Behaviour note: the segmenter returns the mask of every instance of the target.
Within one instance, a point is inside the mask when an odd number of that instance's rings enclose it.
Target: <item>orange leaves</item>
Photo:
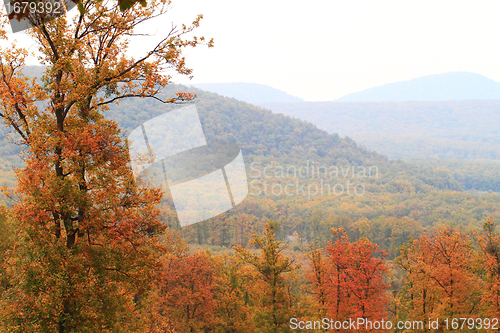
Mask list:
[[[74,21],[64,18],[48,22],[28,31],[38,44],[42,62],[48,66],[41,84],[16,75],[27,52],[16,48],[0,51],[0,115],[21,137],[28,146],[25,156],[26,168],[18,173],[18,193],[21,199],[12,210],[26,238],[13,258],[13,274],[16,287],[10,290],[9,301],[13,309],[21,309],[22,317],[16,312],[9,313],[5,321],[11,324],[46,325],[40,330],[66,332],[79,330],[96,331],[136,331],[139,306],[133,302],[135,294],[150,289],[159,270],[159,258],[167,249],[157,241],[166,229],[158,218],[157,206],[162,196],[161,190],[138,187],[128,166],[129,155],[116,123],[104,119],[102,113],[109,104],[125,98],[156,98],[156,94],[170,82],[170,77],[159,74],[162,66],[171,66],[180,73],[189,73],[182,57],[182,48],[198,45],[199,40],[185,40],[184,35],[192,30],[172,30],[157,46],[145,51],[143,57],[135,60],[127,56],[128,40],[138,24],[165,12],[164,1],[151,1],[149,8],[135,7],[125,14],[101,1],[83,1],[85,12]],[[206,257],[196,257],[196,262],[188,261],[189,267],[180,266],[179,275],[185,270],[200,278],[192,283],[200,282],[211,273],[203,270]],[[198,294],[185,300],[188,304],[200,295],[203,305],[210,292],[208,278]],[[183,102],[192,100],[195,95],[179,94],[174,101]]]
[[[405,313],[411,318],[422,320],[433,318],[455,317],[469,315],[475,312],[479,305],[483,284],[478,274],[481,268],[478,264],[478,257],[470,237],[454,229],[443,227],[434,231],[431,236],[422,236],[407,246],[403,246],[400,250],[401,255],[397,258],[396,262],[407,274],[405,287],[401,297]]]
[[[176,93],[177,99],[177,100],[182,101],[190,101],[196,98],[197,98],[197,96],[196,94],[188,93]]]
[[[216,272],[215,266],[210,257],[205,253],[198,252],[192,255],[180,256],[182,257],[172,256],[166,260],[166,266],[160,287],[165,293],[161,302],[166,306],[165,310],[169,313],[169,317],[175,321],[174,326],[179,331],[201,330],[212,327],[216,324],[215,311],[217,307],[217,303],[215,299],[216,285],[214,282]]]
[[[320,250],[312,251],[309,255],[312,264],[309,279],[313,284],[313,291],[319,308],[326,312],[327,316],[340,320],[357,317],[361,317],[373,319],[382,319],[385,315],[385,307],[388,300],[385,294],[387,286],[384,281],[388,269],[383,259],[386,254],[382,251],[378,250],[378,246],[365,239],[351,243],[342,228],[338,229],[332,229],[336,241],[329,243],[326,250],[327,257],[323,257]]]
[[[485,283],[485,293],[483,294],[482,301],[486,308],[487,315],[493,317],[500,317],[500,235],[495,232],[495,226],[493,218],[490,218],[484,223],[483,228],[484,232],[479,239],[479,245],[484,256],[483,261],[486,270]]]
[[[144,312],[141,317],[148,332],[243,332],[255,332],[255,326],[252,320],[252,312],[246,292],[254,286],[248,285],[247,272],[235,258],[225,255],[211,256],[208,251],[188,254],[184,242],[170,238],[166,243],[173,246],[162,260],[161,275],[155,287],[139,296],[139,302],[145,304]]]
[[[188,93],[176,93],[176,98],[171,98],[166,100],[167,103],[171,103],[186,102],[191,101],[197,98],[197,96],[196,94]]]

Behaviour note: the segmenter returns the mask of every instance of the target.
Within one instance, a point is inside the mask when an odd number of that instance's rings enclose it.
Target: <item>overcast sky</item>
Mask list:
[[[467,71],[481,74],[500,82],[500,1],[462,1],[340,0],[312,0],[307,2],[290,0],[174,0],[174,6],[168,16],[143,29],[156,32],[159,37],[170,28],[172,21],[179,23],[192,21],[197,14],[205,15],[197,34],[215,38],[215,48],[200,47],[186,53],[187,63],[194,71],[194,78],[190,81],[178,76],[177,83],[247,82],[266,84],[309,101],[325,101],[335,99],[349,93],[384,84],[434,74],[455,71]],[[133,53],[139,55],[145,43],[153,43],[154,36],[148,41],[133,44]]]

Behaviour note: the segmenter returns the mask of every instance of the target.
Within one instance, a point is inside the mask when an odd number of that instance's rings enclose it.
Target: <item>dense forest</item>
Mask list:
[[[449,331],[497,331],[500,312],[500,237],[495,226],[500,217],[500,195],[495,193],[498,169],[488,163],[477,166],[471,162],[419,160],[393,160],[338,134],[356,134],[355,126],[333,130],[231,98],[174,84],[158,72],[165,66],[183,75],[191,75],[181,54],[186,47],[213,46],[212,40],[188,35],[199,26],[201,15],[190,25],[174,30],[142,58],[130,59],[125,50],[136,26],[168,10],[163,1],[153,1],[124,13],[119,6],[95,0],[84,0],[74,21],[59,19],[39,22],[29,34],[37,41],[45,68],[24,68],[26,74],[39,78],[31,80],[20,74],[28,53],[16,47],[0,51],[0,114],[6,127],[0,147],[2,175],[4,199],[0,211],[0,332],[241,332],[344,331],[359,332],[383,330],[388,332]],[[170,189],[141,186],[133,173],[127,136],[147,120],[192,103],[196,106],[207,142],[228,141],[242,148],[250,193],[242,203],[218,216],[181,228]],[[428,104],[423,120],[413,117],[422,104],[342,104],[343,116],[321,120],[325,126],[339,126],[342,119],[369,123],[372,128],[396,135],[417,132],[438,138],[498,144],[496,101],[459,104]],[[480,108],[485,117],[481,128],[457,134],[471,112]],[[403,123],[390,122],[396,108]],[[430,118],[435,127],[425,126]]]
[[[163,202],[164,212],[163,217],[170,227],[181,232],[189,243],[225,246],[244,245],[251,235],[263,229],[267,220],[279,221],[278,239],[285,240],[294,234],[305,243],[316,241],[325,246],[330,228],[342,226],[353,241],[366,236],[395,258],[397,247],[406,242],[408,236],[418,237],[424,230],[442,225],[459,226],[467,231],[479,230],[486,217],[500,217],[497,207],[500,197],[486,192],[498,190],[499,164],[495,163],[439,160],[414,160],[407,162],[392,160],[357,145],[353,140],[323,131],[309,123],[280,114],[276,114],[248,103],[183,86],[168,85],[159,96],[167,98],[181,92],[198,94],[195,103],[208,142],[227,141],[235,143],[242,147],[250,185],[249,196],[241,205],[222,216],[182,229],[178,224],[170,194],[166,193]],[[140,124],[159,115],[182,106],[162,104],[153,100],[130,99],[111,106],[105,115],[119,123],[124,137]],[[21,147],[4,140],[1,147],[4,161],[5,184],[14,180],[8,169],[20,161],[18,154]],[[390,236],[401,219],[406,219],[404,225],[414,224],[396,239]],[[291,196],[278,192],[288,184],[300,184]],[[42,68],[28,67],[26,73],[39,76]],[[287,169],[292,170],[304,170],[302,177],[296,172],[277,173]],[[483,191],[485,195],[473,194],[470,190]],[[352,182],[351,194],[347,188],[347,182]],[[264,168],[270,177],[263,177]],[[312,171],[304,178],[305,170]]]
[[[328,132],[348,136],[366,148],[376,151],[393,159],[418,158],[462,159],[473,159],[496,160],[500,159],[500,137],[497,130],[500,125],[498,115],[500,108],[500,100],[465,100],[463,101],[448,101],[432,102],[428,101],[410,102],[313,102],[291,103],[264,103],[258,104],[276,112],[308,121]]]
[[[451,165],[447,168],[429,163],[410,163],[392,160],[357,145],[353,140],[327,133],[304,121],[273,113],[247,103],[191,88],[172,86],[162,91],[165,97],[171,96],[177,91],[198,94],[195,103],[208,141],[230,141],[242,146],[250,184],[249,197],[234,209],[218,217],[183,228],[178,225],[170,195],[166,192],[162,207],[162,217],[172,230],[177,230],[194,251],[210,249],[212,261],[221,258],[240,263],[242,271],[235,270],[232,274],[258,274],[250,279],[264,284],[258,290],[244,290],[245,280],[239,280],[240,291],[249,298],[250,309],[245,310],[248,331],[271,332],[275,326],[286,332],[291,327],[290,318],[297,318],[305,323],[327,317],[342,320],[350,317],[389,318],[393,321],[418,320],[429,326],[428,318],[463,315],[478,307],[475,316],[495,311],[487,285],[493,283],[492,276],[481,275],[490,268],[486,262],[468,261],[461,266],[463,271],[445,273],[440,265],[420,276],[410,274],[415,268],[426,263],[433,254],[423,251],[439,251],[439,246],[455,246],[456,238],[463,239],[463,251],[479,258],[484,248],[472,246],[468,239],[483,244],[483,225],[490,216],[500,219],[500,196],[493,194],[478,195],[464,191],[494,185],[490,180],[498,178],[494,169],[483,166],[474,175],[465,172],[472,165]],[[108,116],[117,121],[126,133],[141,123],[177,106],[164,107],[152,102],[131,100],[109,109]],[[349,193],[326,194],[315,189],[325,188],[322,181],[338,184],[363,184],[363,194]],[[297,181],[311,187],[310,191],[289,196],[277,190]],[[434,277],[438,271],[444,280],[422,285],[417,290],[410,287]],[[454,274],[464,274],[464,285],[448,285]],[[313,163],[317,169],[305,178],[288,170],[313,169]],[[359,265],[372,265],[372,271],[361,273]],[[371,290],[362,296],[363,282],[370,286]],[[456,292],[455,298],[442,298],[446,292]],[[471,291],[474,297],[464,291],[471,287],[466,283],[477,284]],[[269,269],[278,273],[275,278],[264,273]],[[368,174],[368,167],[376,167],[377,174]],[[469,308],[461,304],[471,296]],[[332,167],[340,169],[333,176],[329,173]],[[361,167],[367,167],[364,174],[357,174]],[[191,252],[194,259],[204,252]],[[483,265],[474,272],[473,265]],[[421,301],[430,303],[422,309]],[[269,192],[263,190],[267,181]],[[327,174],[321,167],[329,168]],[[489,225],[493,231],[493,221]]]
[[[493,192],[500,192],[500,161],[494,160],[468,160],[446,159],[406,159],[405,161],[416,165],[438,169],[450,173],[463,187],[466,190],[478,193]]]

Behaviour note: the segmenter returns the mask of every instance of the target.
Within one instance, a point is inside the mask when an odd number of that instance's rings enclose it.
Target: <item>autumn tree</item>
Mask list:
[[[248,286],[249,281],[246,267],[236,256],[220,255],[212,258],[216,265],[217,275],[217,292],[216,297],[218,300],[217,315],[220,321],[220,332],[233,333],[255,332],[256,327],[253,321],[253,303],[250,298],[250,294]]]
[[[406,272],[406,280],[399,301],[402,307],[400,315],[411,319],[426,321],[430,318],[456,318],[476,315],[479,308],[483,284],[478,273],[481,269],[473,242],[468,235],[447,227],[442,227],[434,231],[432,235],[428,236],[423,235],[409,244],[401,247],[399,256],[395,262]]]
[[[496,225],[495,225],[493,217],[486,220],[483,226],[483,233],[479,239],[479,243],[481,250],[484,255],[484,266],[486,271],[485,282],[485,291],[482,298],[482,301],[486,308],[486,315],[497,319],[500,315],[500,235],[495,232]]]
[[[286,332],[289,328],[289,320],[294,314],[297,303],[290,291],[289,286],[289,282],[286,275],[292,273],[300,267],[282,253],[285,248],[280,241],[275,240],[275,230],[277,227],[274,221],[267,224],[262,236],[255,234],[249,244],[257,246],[260,250],[260,255],[254,254],[248,249],[238,246],[234,248],[239,259],[244,263],[248,264],[256,274],[254,282],[254,287],[253,295],[257,304],[255,323],[261,332]]]
[[[162,279],[160,283],[161,296],[160,301],[164,307],[163,312],[170,320],[170,324],[176,331],[183,332],[192,332],[207,331],[211,328],[218,326],[220,321],[216,314],[218,303],[215,296],[217,292],[217,270],[214,263],[206,253],[202,252],[197,252],[193,254],[174,255],[169,256],[165,259]]]
[[[0,207],[0,297],[10,286],[10,282],[5,267],[4,263],[9,259],[8,256],[9,251],[15,246],[15,230],[13,224],[6,207]]]
[[[327,275],[327,267],[326,262],[327,258],[324,256],[323,249],[314,249],[314,245],[310,245],[311,250],[307,255],[310,262],[310,268],[307,274],[307,279],[310,284],[308,292],[309,291],[311,295],[310,314],[314,319],[319,320],[326,317],[329,300],[329,289],[327,283],[330,279]]]
[[[137,303],[133,297],[152,286],[159,264],[159,257],[165,248],[156,240],[164,231],[156,207],[162,196],[161,189],[146,189],[138,186],[128,165],[129,154],[116,123],[104,118],[103,113],[109,104],[128,98],[151,98],[164,103],[173,103],[193,98],[182,94],[164,101],[156,97],[157,93],[170,82],[171,77],[160,74],[160,70],[169,68],[180,74],[191,74],[182,56],[182,50],[199,44],[204,38],[185,39],[199,24],[200,16],[189,26],[173,27],[159,43],[135,60],[127,55],[128,44],[140,24],[167,12],[169,1],[153,1],[146,7],[135,7],[123,13],[115,1],[88,0],[81,3],[84,9],[72,18],[64,16],[41,24],[28,32],[38,46],[40,64],[47,68],[40,84],[23,76],[21,71],[29,52],[14,45],[0,51],[0,117],[18,136],[19,143],[25,145],[24,158],[27,167],[17,171],[19,201],[12,209],[24,245],[13,253],[8,264],[13,286],[2,300],[1,320],[9,325],[11,331],[28,332],[137,331]],[[8,39],[2,28],[1,38]]]
[[[240,261],[234,256],[230,256],[226,254],[213,256],[208,250],[190,253],[188,245],[177,232],[172,232],[161,237],[167,247],[165,255],[161,258],[161,277],[151,289],[137,297],[138,302],[142,303],[143,313],[141,319],[146,332],[220,332],[233,333],[254,332],[255,328],[250,298],[248,293],[246,272]]]
[[[309,277],[313,294],[317,305],[327,316],[336,320],[343,320],[356,317],[373,319],[377,320],[385,317],[387,300],[385,278],[388,268],[384,260],[386,253],[378,249],[377,245],[364,238],[362,238],[355,242],[351,242],[342,228],[337,229],[333,228],[335,240],[329,242],[324,255],[321,250],[313,250],[309,255],[311,266]]]

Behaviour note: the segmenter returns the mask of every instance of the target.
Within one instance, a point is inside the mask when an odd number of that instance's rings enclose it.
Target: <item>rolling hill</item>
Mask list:
[[[500,126],[500,100],[471,100],[467,101],[443,101],[433,102],[429,101],[407,102],[317,102],[287,103],[264,103],[260,105],[276,112],[308,121],[328,132],[349,136],[361,145],[394,159],[401,158],[443,158],[500,160],[500,135],[497,130]]]
[[[267,85],[251,83],[244,83],[240,82],[238,83],[215,83],[193,84],[190,86],[206,91],[219,94],[220,95],[226,97],[234,98],[238,100],[250,103],[286,102],[290,103],[293,102],[302,102],[303,100],[297,97],[291,95],[281,90],[271,87]]]
[[[345,166],[349,165],[366,166],[376,165],[383,176],[376,181],[381,184],[395,182],[399,178],[409,180],[420,191],[429,191],[429,187],[458,190],[462,187],[446,173],[436,172],[431,169],[412,166],[399,161],[390,161],[384,156],[361,147],[349,138],[342,138],[337,134],[330,134],[310,123],[280,114],[276,114],[251,104],[193,88],[172,85],[163,91],[160,97],[171,97],[178,91],[197,93],[198,97],[196,103],[207,141],[227,141],[236,143],[241,147],[247,162],[258,160],[268,164],[292,164],[297,165],[312,161],[330,166]],[[119,105],[111,105],[107,115],[121,126],[125,135],[142,123],[163,113],[181,107],[177,105],[170,105],[151,100],[130,99],[122,101]],[[4,161],[6,171],[11,167],[19,165],[18,153],[21,148],[4,141],[0,147],[0,153]],[[39,75],[41,68],[27,68],[27,72]],[[3,128],[3,136],[8,132]]]
[[[257,160],[272,164],[293,164],[297,165],[311,161],[331,166],[336,165],[375,165],[389,178],[400,172],[417,183],[420,189],[424,183],[442,189],[461,189],[459,184],[443,173],[436,173],[430,169],[417,168],[399,161],[390,161],[384,156],[359,146],[350,138],[342,138],[336,133],[330,134],[305,121],[274,113],[251,104],[192,88],[172,85],[163,91],[162,97],[170,97],[177,91],[196,93],[198,97],[196,104],[207,141],[228,141],[238,144],[242,149],[247,163]],[[165,105],[156,101],[131,99],[110,107],[107,115],[121,126],[126,133],[148,120],[167,111],[179,108],[179,105]]]
[[[370,88],[362,91],[349,94],[342,97],[336,100],[338,102],[381,102],[390,101],[394,102],[411,101],[439,101],[500,99],[500,83],[479,74],[467,72],[452,72],[448,73],[431,75],[400,82],[390,83],[382,86]]]
[[[325,131],[306,121],[275,113],[251,104],[193,88],[172,85],[163,90],[160,97],[171,98],[177,92],[190,92],[198,95],[195,103],[207,141],[227,141],[235,143],[242,148],[249,182],[249,195],[242,203],[224,215],[181,229],[173,209],[172,197],[167,192],[161,206],[166,224],[180,231],[189,242],[201,244],[246,244],[251,234],[261,229],[267,220],[274,220],[280,224],[279,239],[284,239],[295,232],[308,243],[321,237],[324,242],[332,227],[343,226],[354,240],[372,231],[381,237],[376,242],[385,248],[393,248],[391,255],[396,255],[395,245],[406,243],[409,232],[416,236],[426,228],[444,224],[461,224],[474,231],[481,226],[485,217],[492,216],[500,218],[500,196],[493,194],[481,196],[465,192],[466,186],[450,174],[449,170],[438,169],[431,165],[418,166],[398,160],[390,160],[385,156],[357,145],[352,139]],[[129,99],[111,107],[105,114],[120,125],[124,139],[133,130],[150,119],[183,106],[160,103],[154,100]],[[18,160],[18,147],[4,141],[0,147],[1,158],[6,162]],[[307,170],[314,167],[316,171],[296,174],[295,170]],[[484,180],[476,180],[474,184],[484,185]],[[405,223],[404,232],[400,232],[401,223]],[[373,175],[363,170],[376,170]],[[367,220],[372,222],[367,230]],[[496,177],[489,174],[487,179]],[[292,192],[286,190],[291,186]]]

